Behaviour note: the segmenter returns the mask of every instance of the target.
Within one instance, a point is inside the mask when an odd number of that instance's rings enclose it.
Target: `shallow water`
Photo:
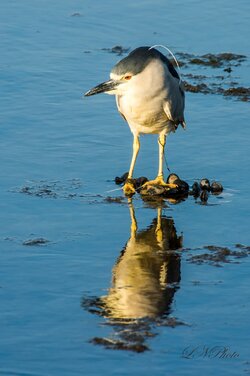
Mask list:
[[[146,374],[171,375],[244,375],[249,374],[249,236],[249,103],[219,95],[186,93],[187,132],[179,130],[168,138],[166,154],[170,168],[189,183],[204,177],[221,181],[225,189],[221,195],[209,197],[207,206],[191,197],[180,203],[148,204],[137,195],[129,204],[126,199],[113,203],[106,200],[107,196],[118,197],[123,194],[113,182],[114,177],[125,172],[129,165],[132,139],[129,129],[117,112],[113,98],[105,95],[82,99],[82,94],[91,87],[107,78],[110,68],[121,57],[107,50],[118,44],[131,49],[141,45],[165,44],[175,52],[186,52],[196,55],[229,52],[246,55],[247,59],[238,66],[233,66],[227,82],[236,81],[238,86],[249,87],[249,55],[248,26],[249,2],[215,1],[204,3],[197,1],[167,3],[161,0],[115,2],[67,1],[21,2],[14,0],[0,4],[1,60],[0,65],[1,95],[0,130],[1,248],[0,300],[1,304],[0,369],[1,375],[113,375]],[[156,137],[146,136],[141,139],[141,149],[134,175],[154,177],[158,159]],[[223,68],[189,65],[182,69],[183,74],[207,75],[218,84],[220,75],[226,75]],[[133,307],[123,303],[131,300],[135,298]],[[122,285],[125,277],[131,280]]]

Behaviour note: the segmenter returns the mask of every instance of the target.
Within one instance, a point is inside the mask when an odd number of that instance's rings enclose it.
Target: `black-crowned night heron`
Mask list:
[[[185,129],[184,110],[184,104],[185,100],[183,87],[179,76],[173,65],[164,55],[154,48],[146,47],[139,47],[131,52],[129,55],[117,63],[112,69],[110,75],[110,80],[102,83],[85,93],[85,97],[104,92],[108,94],[112,94],[116,96],[116,102],[119,112],[128,123],[131,131],[134,137],[132,158],[127,181],[124,186],[124,193],[129,195],[135,193],[135,189],[132,182],[133,172],[140,145],[139,138],[140,134],[159,134],[158,142],[159,144],[159,167],[158,174],[155,180],[145,183],[147,185],[163,185],[169,188],[172,184],[166,184],[164,180],[163,169],[163,160],[166,137],[170,132],[174,132],[180,123]]]

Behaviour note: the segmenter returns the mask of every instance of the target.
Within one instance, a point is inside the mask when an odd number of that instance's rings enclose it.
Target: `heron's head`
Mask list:
[[[173,72],[172,74],[178,77],[177,73],[167,58],[157,50],[153,48],[147,47],[139,47],[131,52],[128,56],[118,62],[112,69],[110,75],[110,80],[102,83],[96,86],[85,93],[85,96],[89,96],[104,92],[108,94],[121,94],[125,92],[130,86],[134,84],[136,79],[138,81],[139,75],[141,78],[140,84],[143,84],[144,78],[147,79],[148,76],[143,77],[143,73],[148,65],[154,60],[159,61],[163,64],[167,65]]]
[[[126,86],[131,79],[132,79],[133,75],[131,72],[127,72],[123,74],[119,75],[115,74],[111,72],[110,75],[110,80],[104,82],[96,86],[85,93],[85,96],[89,96],[101,93],[105,93],[109,94],[114,95],[118,94],[123,91],[126,90]]]
[[[110,80],[104,82],[96,86],[85,93],[85,96],[89,96],[101,93],[105,93],[113,95],[119,94],[127,90],[128,86],[136,73],[133,68],[133,66],[126,63],[128,57],[127,57],[116,64],[111,71],[110,76]]]

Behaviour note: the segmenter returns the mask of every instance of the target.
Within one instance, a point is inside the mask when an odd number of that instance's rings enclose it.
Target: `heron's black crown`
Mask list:
[[[120,61],[113,67],[112,72],[113,73],[119,76],[129,72],[135,75],[143,71],[148,64],[154,59],[159,59],[165,64],[166,64],[172,76],[179,79],[179,75],[172,64],[169,59],[157,50],[146,46],[147,47],[140,47],[134,50],[126,57]]]

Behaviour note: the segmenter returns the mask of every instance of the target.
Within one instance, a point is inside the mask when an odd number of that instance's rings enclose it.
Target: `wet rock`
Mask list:
[[[190,190],[189,194],[195,196],[193,197],[198,197],[200,194],[200,186],[198,182],[194,182],[192,186],[191,191]]]
[[[135,187],[138,192],[140,192],[140,190],[145,183],[149,181],[148,180],[146,177],[140,177],[136,179],[135,180]]]
[[[124,173],[121,177],[116,176],[118,177],[115,177],[115,183],[118,185],[125,183],[126,179],[127,181],[128,176],[128,172]]]
[[[165,194],[166,190],[164,186],[158,185],[147,185],[149,186],[142,187],[140,190],[140,194],[143,196],[163,196]]]
[[[165,198],[176,198],[180,196],[183,196],[187,194],[189,190],[189,185],[184,181],[179,178],[178,175],[174,174],[170,174],[167,179],[167,184],[173,184],[177,185],[176,187],[166,186],[152,182],[152,184],[148,183],[148,184],[144,186],[144,185],[140,188],[139,193],[143,196],[152,197],[157,196],[161,196]]]
[[[169,184],[177,184],[175,183],[178,179],[179,182],[180,179],[178,175],[174,173],[171,173],[167,178],[166,182]]]
[[[202,180],[201,178],[200,185],[201,190],[205,190],[210,191],[210,189],[211,189],[209,180],[205,178],[203,178]]]
[[[221,183],[214,181],[213,183],[212,181],[210,188],[211,188],[211,192],[214,193],[221,193],[223,191],[223,187]]]
[[[200,183],[194,182],[190,191],[189,188],[189,184],[185,181],[181,179],[176,173],[170,173],[166,181],[166,183],[170,186],[166,186],[152,182],[151,184],[147,177],[143,177],[132,179],[131,178],[129,182],[136,191],[136,192],[140,194],[144,200],[148,200],[155,199],[158,197],[164,199],[173,199],[176,203],[184,200],[189,196],[187,195],[192,195],[196,198],[200,196],[200,198],[203,203],[207,202],[208,198],[208,193],[212,189],[212,194],[218,194],[222,192],[223,188],[221,184],[217,182],[213,182],[213,188],[211,188],[209,180],[205,178],[201,179]],[[115,180],[116,184],[123,184],[128,182],[127,175],[128,177],[128,173],[124,173],[121,177],[116,177]],[[107,197],[104,201],[111,202],[120,202],[120,199]],[[135,192],[133,190],[132,196]],[[176,186],[171,186],[171,184]],[[148,184],[144,184],[148,182]]]
[[[177,174],[171,173],[168,177],[166,182],[168,183],[166,184],[176,184],[177,186],[178,195],[179,194],[184,194],[188,193],[189,189],[189,187],[188,183],[181,179],[179,177]]]

